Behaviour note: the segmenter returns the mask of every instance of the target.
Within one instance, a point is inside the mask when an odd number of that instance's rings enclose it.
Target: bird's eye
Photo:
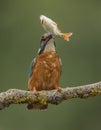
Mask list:
[[[41,40],[45,41],[47,39],[43,36],[42,35]]]
[[[48,37],[42,36],[41,39],[43,41],[45,41],[47,38]]]

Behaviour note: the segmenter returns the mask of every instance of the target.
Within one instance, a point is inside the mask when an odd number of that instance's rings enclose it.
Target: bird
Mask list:
[[[53,89],[61,90],[61,87],[59,85],[62,68],[62,65],[61,60],[56,50],[56,45],[54,36],[50,33],[46,33],[41,36],[40,45],[40,47],[38,51],[38,53],[34,59],[33,59],[31,64],[30,65],[29,73],[28,86],[28,90],[34,92],[34,94],[37,94],[38,91],[45,90],[55,90]],[[48,105],[47,104],[43,106],[42,106],[38,104],[28,104],[27,108],[30,109],[42,110],[47,109]]]

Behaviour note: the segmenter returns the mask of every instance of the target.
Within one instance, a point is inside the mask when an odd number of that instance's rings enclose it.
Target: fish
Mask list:
[[[43,15],[40,15],[40,21],[45,31],[54,35],[55,36],[57,36],[64,39],[64,40],[69,41],[69,37],[73,34],[70,32],[66,33],[62,33],[60,29],[58,27],[57,23],[55,22],[51,19]]]

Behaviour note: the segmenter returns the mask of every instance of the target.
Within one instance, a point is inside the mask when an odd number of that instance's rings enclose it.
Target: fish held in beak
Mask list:
[[[54,35],[55,36],[57,36],[64,39],[64,40],[69,41],[69,37],[73,34],[70,32],[66,33],[62,33],[60,29],[58,27],[57,23],[54,22],[54,21],[47,17],[43,15],[40,16],[40,21],[45,31]]]

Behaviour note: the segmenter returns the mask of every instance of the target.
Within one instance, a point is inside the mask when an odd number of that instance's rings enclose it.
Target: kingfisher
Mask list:
[[[33,91],[35,95],[38,91],[45,90],[52,90],[56,89],[59,90],[62,88],[59,85],[60,78],[62,65],[61,60],[58,55],[55,48],[56,48],[55,40],[53,35],[50,33],[46,33],[41,37],[40,44],[40,48],[37,55],[32,61],[31,65],[30,66],[29,72],[28,89],[29,91]],[[42,106],[42,108],[40,105],[34,104],[28,104],[27,108],[30,109],[37,109],[41,110],[43,109],[47,109],[47,104],[46,106]]]

